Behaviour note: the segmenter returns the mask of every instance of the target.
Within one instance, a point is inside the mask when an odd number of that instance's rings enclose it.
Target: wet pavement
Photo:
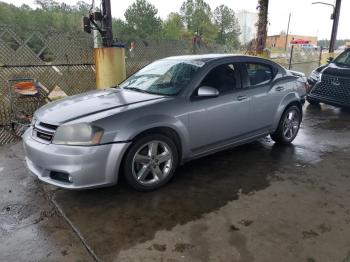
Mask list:
[[[350,262],[350,112],[328,106],[316,107],[305,105],[304,121],[297,139],[291,146],[278,146],[268,138],[187,163],[179,169],[169,185],[155,192],[141,193],[130,189],[123,181],[116,187],[82,191],[68,191],[43,184],[28,174],[24,166],[21,144],[13,144],[0,147],[0,195],[0,261],[94,261],[252,261],[331,261]]]

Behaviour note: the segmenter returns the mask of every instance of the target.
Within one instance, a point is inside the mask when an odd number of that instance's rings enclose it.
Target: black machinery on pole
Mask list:
[[[101,10],[94,8],[94,0],[88,15],[83,17],[82,22],[83,30],[88,33],[90,33],[94,30],[98,30],[101,35],[103,47],[112,47],[113,43],[112,22],[111,8],[111,4],[110,0],[101,0]]]

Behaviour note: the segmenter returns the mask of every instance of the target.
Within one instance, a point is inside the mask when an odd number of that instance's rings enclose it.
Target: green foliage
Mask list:
[[[235,15],[234,11],[230,8],[224,5],[221,5],[215,9],[213,14],[215,23],[218,29],[217,39],[217,43],[230,45],[236,48],[240,47],[239,46],[238,35],[239,37],[240,31],[238,21],[235,16]]]
[[[181,16],[177,13],[170,13],[167,19],[163,22],[162,27],[162,37],[165,39],[174,40],[178,40],[183,38],[185,33],[185,29],[182,20]]]
[[[134,34],[143,39],[148,38],[154,38],[158,36],[161,30],[161,25],[162,21],[157,15],[158,11],[154,6],[145,0],[138,0],[129,6],[124,15],[130,31]]]
[[[175,12],[171,13],[164,22],[158,17],[158,11],[155,6],[145,0],[136,0],[128,8],[125,13],[125,20],[119,19],[113,19],[113,33],[114,37],[126,43],[137,40],[162,39],[174,40],[185,39],[192,40],[196,35],[206,43],[215,43],[224,44],[228,46],[235,47],[239,46],[238,37],[239,33],[238,26],[233,10],[224,5],[218,6],[213,13],[209,5],[203,0],[186,0],[182,5],[179,13]],[[81,17],[88,14],[91,5],[80,0],[76,5],[69,5],[53,0],[35,0],[35,3],[38,7],[34,9],[27,5],[22,5],[20,8],[13,5],[0,2],[0,25],[8,25],[12,27],[20,37],[25,38],[32,34],[33,30],[38,31],[44,34],[49,31],[54,31],[75,34],[82,31],[81,26]],[[39,50],[41,46],[39,41],[33,42],[33,48]],[[16,45],[15,40],[12,45]]]
[[[217,28],[212,21],[212,14],[211,9],[208,3],[203,0],[186,0],[182,5],[180,11],[182,17],[187,27],[188,31],[197,36],[198,36],[207,41],[211,41],[215,39],[217,32]]]
[[[114,37],[120,40],[128,42],[134,40],[135,36],[134,34],[134,30],[131,29],[126,22],[120,19],[113,19],[112,24],[113,33]],[[131,33],[132,31],[132,35]]]
[[[23,5],[19,8],[11,4],[0,2],[0,25],[9,25],[15,30],[17,34],[24,38],[31,34],[33,30],[45,33],[51,30],[62,32],[73,33],[81,30],[81,19],[82,15],[86,14],[90,8],[88,4],[82,1],[78,2],[76,5],[72,6],[50,0],[37,0],[36,2],[40,7],[34,10],[27,5]]]

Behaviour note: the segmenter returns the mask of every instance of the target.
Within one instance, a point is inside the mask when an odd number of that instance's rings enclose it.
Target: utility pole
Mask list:
[[[329,53],[333,53],[334,52],[337,35],[339,21],[341,4],[341,0],[336,0],[336,1],[335,5],[323,2],[314,2],[311,4],[320,4],[327,5],[333,7],[333,12],[331,16],[331,18],[333,21],[333,23],[331,37],[329,48]]]
[[[286,34],[285,45],[285,50],[287,50],[288,38],[289,34],[289,30],[291,15],[291,13],[289,13],[289,17],[288,22]]]
[[[126,78],[125,51],[125,46],[121,44],[114,44],[113,41],[112,25],[111,4],[111,0],[101,0],[101,10],[94,9],[94,0],[93,0],[91,8],[88,15],[82,18],[82,24],[84,32],[91,34],[92,30],[97,31],[100,33],[102,41],[102,47],[98,47],[97,43],[94,41],[94,57],[96,77],[96,86],[98,89],[102,89],[116,86]],[[96,36],[94,32],[94,40]]]
[[[329,49],[329,53],[333,53],[334,52],[337,35],[339,20],[340,14],[341,0],[336,0],[336,3],[334,9],[333,16],[332,14],[333,23],[331,37]]]
[[[259,9],[258,20],[257,37],[256,50],[258,54],[262,54],[265,48],[267,36],[268,13],[268,8],[269,0],[258,0],[258,7]]]
[[[102,39],[103,47],[111,47],[113,43],[112,23],[111,7],[111,3],[110,0],[102,0],[102,22],[101,20],[102,26],[102,30],[103,34],[102,35]]]

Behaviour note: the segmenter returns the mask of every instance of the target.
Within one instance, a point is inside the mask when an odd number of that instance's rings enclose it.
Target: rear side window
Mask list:
[[[256,86],[266,84],[270,82],[273,78],[273,72],[271,67],[270,66],[258,63],[246,63],[246,68],[248,76],[249,82],[249,86]]]

